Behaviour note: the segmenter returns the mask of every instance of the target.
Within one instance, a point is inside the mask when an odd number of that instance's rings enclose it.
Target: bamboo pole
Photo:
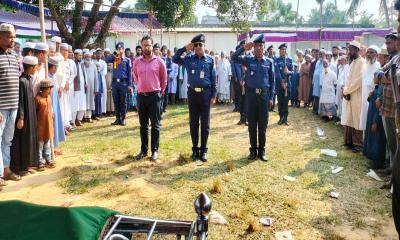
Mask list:
[[[42,42],[47,43],[46,36],[45,28],[44,17],[44,9],[43,0],[39,0],[39,7],[40,19],[41,37]],[[45,77],[47,80],[48,76],[48,61],[46,57],[45,62]]]
[[[43,0],[39,0],[39,6],[40,22],[41,34],[41,38],[42,42],[47,43],[45,27],[44,16],[44,7]],[[54,144],[54,142],[52,138],[50,140],[51,150],[52,160],[55,161]],[[45,66],[45,78],[47,81],[48,77],[48,60],[46,57],[44,62]],[[41,80],[40,78],[39,80]]]

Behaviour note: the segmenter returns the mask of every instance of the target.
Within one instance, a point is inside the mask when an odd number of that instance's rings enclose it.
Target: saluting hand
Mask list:
[[[3,120],[3,116],[1,112],[0,113],[0,124],[1,124]]]
[[[128,92],[131,93],[132,91],[132,90],[131,86],[128,86]]]
[[[244,45],[244,49],[247,51],[251,50],[254,46],[254,43],[253,42],[249,42]]]
[[[188,52],[192,50],[194,46],[193,47],[193,43],[188,43],[190,44],[185,45],[186,51]]]

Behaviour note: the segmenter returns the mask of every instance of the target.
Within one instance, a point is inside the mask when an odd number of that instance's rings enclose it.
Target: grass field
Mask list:
[[[238,113],[232,113],[232,106],[217,106],[212,108],[211,131],[209,139],[209,163],[190,162],[191,144],[188,123],[188,109],[185,105],[170,106],[162,123],[159,163],[154,164],[147,160],[136,161],[132,158],[140,149],[139,127],[136,113],[129,113],[126,127],[110,126],[113,119],[108,118],[76,130],[61,147],[63,155],[57,159],[57,168],[25,177],[22,182],[8,184],[0,195],[0,200],[17,199],[38,203],[54,205],[96,205],[114,209],[126,214],[150,217],[195,220],[193,201],[200,192],[205,192],[212,198],[213,208],[227,219],[228,225],[210,225],[210,239],[274,239],[274,232],[291,230],[296,239],[395,239],[396,235],[391,215],[391,201],[384,196],[387,192],[378,188],[381,183],[367,177],[367,160],[359,154],[355,154],[341,147],[343,140],[341,127],[331,123],[324,123],[305,109],[290,109],[289,121],[291,125],[287,127],[277,125],[277,113],[271,113],[267,134],[267,150],[268,162],[252,161],[247,159],[249,145],[247,127],[235,125],[239,119]],[[337,158],[320,155],[321,148],[335,149],[338,154]],[[262,217],[271,217],[274,224],[270,227],[259,226],[258,220]],[[320,139],[316,133],[316,127],[321,127],[327,135],[327,139]],[[345,169],[337,174],[331,174],[331,166],[341,166]],[[334,190],[340,193],[338,200],[330,198],[329,193]],[[282,178],[287,175],[295,177],[297,181],[289,182]]]

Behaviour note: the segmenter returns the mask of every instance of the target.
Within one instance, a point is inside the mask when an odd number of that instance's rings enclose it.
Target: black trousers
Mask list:
[[[264,151],[266,143],[266,131],[268,123],[269,113],[269,98],[270,92],[264,92],[257,95],[254,91],[248,90],[246,93],[248,104],[247,116],[248,120],[248,127],[250,142],[251,150],[255,150],[258,149]],[[258,138],[258,145],[257,142],[257,136]]]
[[[188,100],[190,123],[190,131],[192,142],[193,149],[198,149],[199,137],[199,126],[201,129],[201,143],[200,150],[206,152],[207,150],[207,145],[210,127],[210,111],[211,103],[210,103],[212,96],[211,89],[207,88],[202,92],[195,92],[193,88],[188,88]]]
[[[287,121],[288,119],[288,105],[289,97],[287,96],[285,96],[285,91],[281,88],[277,90],[278,106],[278,108],[280,119],[283,119],[283,121]]]
[[[148,131],[149,119],[151,123],[151,151],[153,152],[158,151],[159,145],[160,131],[161,109],[161,105],[162,97],[161,93],[154,93],[147,96],[139,93],[137,96],[137,107],[139,118],[140,127],[141,145],[141,151],[147,153],[148,151]]]
[[[242,95],[241,91],[240,94],[240,106],[239,110],[240,114],[240,121],[244,123],[245,122],[247,122],[247,117],[248,105],[247,94]]]
[[[319,108],[319,97],[315,96],[313,98],[313,112],[316,114],[318,114]]]
[[[241,100],[242,96],[241,91],[241,86],[239,81],[234,80],[232,83],[233,83],[233,88],[235,92],[234,105],[235,103],[235,109],[239,111],[241,108]]]
[[[124,120],[127,110],[127,94],[128,86],[127,82],[118,82],[114,80],[113,80],[111,84],[112,90],[112,95],[114,103],[116,119],[119,120]]]
[[[165,89],[165,93],[164,93],[161,105],[161,108],[162,112],[166,111],[167,105],[168,107],[169,97],[168,91],[169,85],[169,80],[168,78],[167,84]]]

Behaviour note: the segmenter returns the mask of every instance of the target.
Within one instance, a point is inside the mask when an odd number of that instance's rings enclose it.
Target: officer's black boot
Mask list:
[[[200,152],[201,152],[200,154],[200,158],[202,162],[206,162],[208,161],[207,150],[209,149],[205,148],[202,148]]]
[[[253,160],[256,159],[257,155],[257,150],[252,148],[248,149],[250,150],[250,153],[248,157],[249,160]]]
[[[119,123],[121,126],[125,126],[126,124],[125,119],[125,115],[123,115],[122,117],[121,115],[120,123]]]
[[[278,125],[281,125],[283,122],[283,117],[280,113],[280,119],[279,117]]]
[[[267,161],[266,154],[265,153],[265,149],[259,149],[258,151],[258,155],[259,159],[263,161]]]
[[[199,149],[196,147],[192,147],[192,155],[191,157],[193,161],[195,161],[199,159],[200,158],[199,153]]]
[[[111,123],[111,125],[119,125],[121,121],[119,117],[120,116],[117,116],[115,122]]]

